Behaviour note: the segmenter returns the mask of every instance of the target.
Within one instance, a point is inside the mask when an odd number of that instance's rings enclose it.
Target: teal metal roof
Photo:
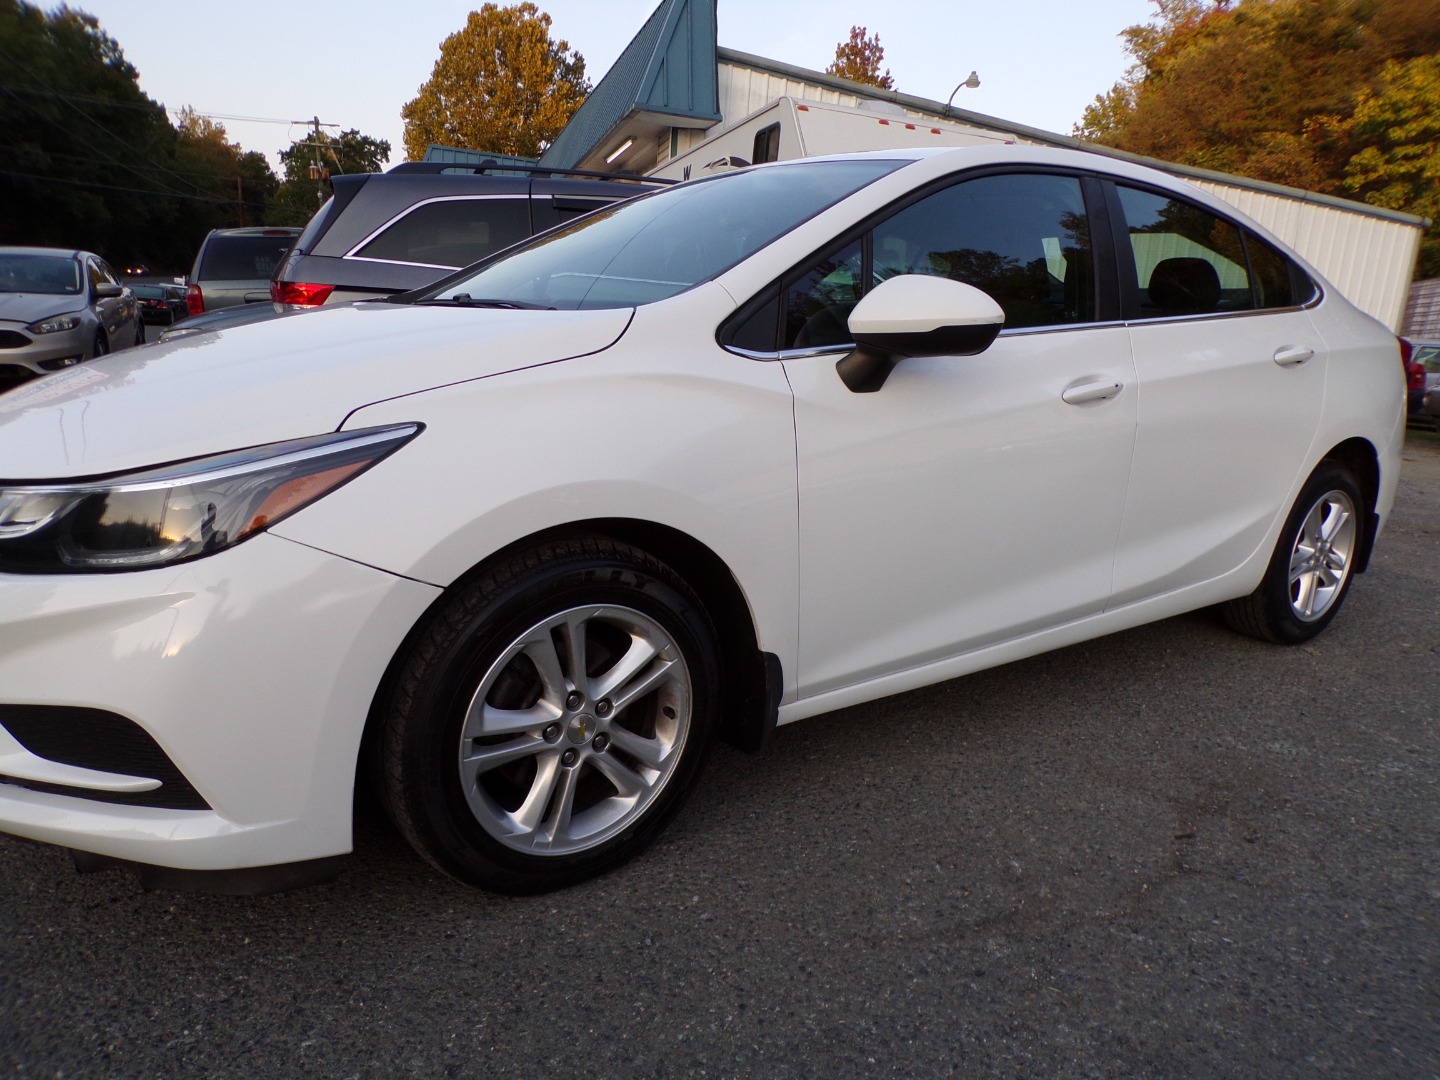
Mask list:
[[[605,139],[625,118],[637,112],[654,113],[692,121],[719,122],[716,48],[716,0],[663,0],[539,161],[542,165],[573,169]]]
[[[533,166],[538,163],[534,159],[499,153],[485,152],[430,143],[427,147],[423,160],[474,166],[493,161],[498,166],[508,165]]]

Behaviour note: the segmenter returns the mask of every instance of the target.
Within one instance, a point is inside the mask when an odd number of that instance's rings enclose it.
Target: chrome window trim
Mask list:
[[[852,341],[847,343],[774,351],[754,351],[731,345],[722,345],[721,349],[747,359],[766,361],[797,359],[850,350],[856,347]],[[999,337],[1026,336],[1083,330],[1113,328],[1127,325],[1121,319],[1095,322],[1001,329]]]
[[[1124,321],[1125,326],[1140,326],[1186,322],[1199,322],[1300,312],[1312,309],[1320,303],[1324,294],[1317,286],[1317,297],[1305,305],[1290,305],[1282,307],[1252,308],[1241,311],[1198,313],[1189,315],[1141,317]]]
[[[371,257],[346,255],[341,257],[348,261],[362,262],[394,266],[406,266],[431,269],[452,270],[460,269],[460,265],[421,263],[401,260],[381,259]]]

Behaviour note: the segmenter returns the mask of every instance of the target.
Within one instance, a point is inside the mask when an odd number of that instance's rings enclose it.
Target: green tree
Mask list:
[[[193,116],[178,129],[170,124],[165,109],[140,91],[137,72],[95,17],[63,7],[48,13],[20,0],[0,0],[0,231],[0,242],[72,246],[99,251],[117,264],[142,261],[153,268],[182,273],[207,229],[236,223],[241,201],[257,216],[265,199],[265,178],[274,179],[262,157],[245,155],[224,139],[224,129]]]
[[[894,89],[894,84],[888,68],[881,75],[880,68],[884,54],[878,33],[871,37],[867,36],[867,28],[862,26],[851,26],[848,42],[837,43],[834,62],[825,69],[826,73],[884,89]]]
[[[278,191],[273,199],[267,221],[274,224],[305,224],[329,193],[328,177],[341,174],[380,171],[389,158],[391,149],[389,140],[378,140],[351,129],[334,136],[324,132],[308,134],[280,152],[283,174]]]
[[[175,162],[186,174],[202,180],[214,201],[202,208],[184,207],[179,212],[192,218],[204,218],[204,228],[252,225],[262,223],[279,182],[264,155],[254,151],[245,151],[240,144],[230,142],[224,126],[187,106],[182,108],[176,126]]]
[[[419,89],[417,96],[402,107],[405,149],[410,160],[420,160],[431,143],[535,158],[553,141],[589,92],[583,57],[564,41],[550,38],[551,17],[528,0],[505,8],[490,2],[468,16],[465,27],[445,39],[430,78]]]
[[[134,69],[93,17],[63,8],[49,14],[15,0],[0,0],[0,115],[0,243],[93,244],[116,258],[137,248],[156,209],[149,201],[152,192],[180,186],[176,178],[164,176],[159,166],[173,137],[163,109],[140,92]]]

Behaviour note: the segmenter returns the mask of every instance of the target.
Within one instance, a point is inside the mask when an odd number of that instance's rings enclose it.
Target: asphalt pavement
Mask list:
[[[333,884],[260,900],[145,892],[124,872],[77,876],[63,851],[0,838],[0,1074],[21,1077],[1267,1077],[1433,1078],[1440,1074],[1440,476],[1440,436],[1411,432],[1397,511],[1338,619],[1319,640],[1290,649],[1239,638],[1203,612],[782,729],[762,757],[717,752],[689,807],[657,846],[619,873],[555,895],[510,900],[468,890],[434,873],[365,805],[349,870]]]

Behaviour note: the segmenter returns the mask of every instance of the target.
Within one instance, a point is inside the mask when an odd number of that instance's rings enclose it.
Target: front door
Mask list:
[[[919,666],[1100,612],[1108,597],[1135,436],[1137,393],[1126,328],[1097,322],[1093,250],[1080,177],[1027,173],[964,180],[908,206],[793,277],[782,296],[786,371],[795,393],[800,523],[800,695],[804,697]],[[905,359],[877,393],[854,394],[839,380],[834,363],[845,354],[845,315],[869,284],[899,273],[937,274],[965,281],[990,293],[1006,311],[1006,330],[979,356]]]

